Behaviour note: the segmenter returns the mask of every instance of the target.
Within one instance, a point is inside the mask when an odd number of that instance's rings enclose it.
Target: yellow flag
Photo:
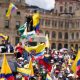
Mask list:
[[[33,16],[33,27],[35,27],[39,24],[40,20],[40,15],[37,11],[37,13],[34,13]]]
[[[8,39],[8,36],[6,36],[0,33],[0,37],[1,37],[6,40]]]
[[[1,74],[6,74],[4,75],[8,74],[11,74],[12,72],[9,65],[5,55],[4,53],[3,64],[2,62]]]
[[[31,70],[29,69],[21,68],[17,67],[17,71],[24,74],[29,75],[31,74]]]
[[[77,63],[80,58],[80,50],[78,50],[78,53],[74,62],[73,63],[71,68],[74,73],[76,73],[76,69]]]
[[[26,68],[21,68],[17,67],[17,71],[24,74],[32,76],[34,76],[33,66],[32,63],[32,59],[30,59],[30,61],[28,65],[30,67]]]
[[[49,41],[48,34],[46,34],[46,47],[49,48],[50,46]]]
[[[37,44],[39,45],[32,47],[34,46],[30,47],[26,46],[24,47],[26,51],[31,52],[29,51],[35,50],[37,54],[38,53],[42,52],[45,48],[45,44],[43,43],[41,44]]]
[[[6,14],[6,18],[7,16],[9,18],[11,14],[12,11],[17,9],[17,8],[14,4],[10,3],[8,10]]]
[[[31,72],[30,76],[34,76],[33,66],[32,63],[32,59],[30,59],[29,66],[29,70],[30,68]]]

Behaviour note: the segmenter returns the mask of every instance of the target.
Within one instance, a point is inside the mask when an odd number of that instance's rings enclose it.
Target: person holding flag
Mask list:
[[[40,15],[38,11],[36,9],[33,14],[33,26],[34,30],[38,33],[39,32],[40,22]]]

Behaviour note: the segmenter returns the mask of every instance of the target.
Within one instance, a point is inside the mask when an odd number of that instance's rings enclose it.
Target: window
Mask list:
[[[77,31],[76,36],[77,40],[79,37],[79,33]]]
[[[9,28],[9,20],[5,20],[5,28]]]
[[[54,26],[57,27],[57,21],[54,21]]]
[[[68,34],[67,31],[64,35],[64,39],[68,39]]]
[[[53,42],[51,48],[54,49],[56,49],[56,44],[54,43]]]
[[[20,21],[16,21],[16,28],[17,30],[20,26]]]
[[[76,44],[75,47],[76,50],[78,50],[78,44]]]
[[[62,39],[62,32],[59,32],[58,35],[58,39]]]
[[[72,38],[73,40],[74,38],[74,33],[71,34]]]
[[[59,27],[62,28],[63,26],[63,21],[59,21]]]
[[[60,42],[58,45],[58,50],[62,48],[62,44]]]
[[[67,13],[67,8],[65,8],[64,13]]]
[[[45,25],[49,27],[50,25],[50,20],[46,20],[45,23]]]
[[[68,48],[68,44],[64,44],[64,48]]]
[[[16,37],[15,40],[15,45],[19,43],[19,37]]]
[[[65,21],[65,28],[68,29],[69,27],[69,22],[67,21]]]
[[[70,24],[71,26],[69,27],[74,28],[75,26],[75,22],[71,21]]]
[[[17,11],[17,15],[20,16],[20,11]]]
[[[41,25],[44,25],[44,19],[41,19],[40,22]]]
[[[52,20],[52,25],[54,28],[54,20]]]
[[[52,38],[56,38],[56,32],[54,30],[52,33]]]
[[[72,13],[72,6],[70,6],[69,9],[69,13]]]
[[[77,20],[76,25],[76,27],[80,28],[79,27],[79,22]]]
[[[62,14],[63,10],[63,6],[60,6],[60,11]]]

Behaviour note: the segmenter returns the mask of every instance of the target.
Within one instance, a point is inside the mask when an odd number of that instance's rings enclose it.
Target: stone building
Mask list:
[[[80,4],[79,0],[56,0],[56,2],[54,10],[48,11],[43,10],[39,9],[40,13],[41,13],[40,28],[40,32],[44,34],[44,35],[47,34],[49,35],[50,42],[51,44],[51,48],[59,49],[63,47],[68,48],[70,48],[72,46],[76,48],[76,49],[79,48],[80,44],[80,16],[79,12],[80,14],[80,8],[79,10],[80,5],[78,4]],[[18,29],[20,25],[24,24],[26,21],[27,16],[31,13],[32,13],[33,9],[34,8],[30,8],[25,4],[24,0],[0,0],[0,33],[4,33],[4,34],[9,36],[9,39],[11,43],[15,45],[19,40],[19,34],[17,30]],[[18,8],[18,10],[11,15],[10,19],[6,18],[5,15],[8,8],[10,2],[13,2]]]

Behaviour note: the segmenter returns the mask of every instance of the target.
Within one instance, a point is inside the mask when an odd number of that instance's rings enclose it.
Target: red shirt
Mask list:
[[[17,49],[16,50],[21,54],[22,54],[24,49],[20,46],[19,46],[15,48]]]

